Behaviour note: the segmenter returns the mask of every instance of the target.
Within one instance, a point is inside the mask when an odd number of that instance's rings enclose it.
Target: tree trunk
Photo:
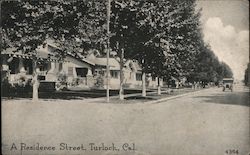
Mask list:
[[[38,87],[39,83],[38,85],[37,75],[34,75],[33,78],[33,95],[32,100],[34,101],[38,101]]]
[[[145,97],[146,95],[146,76],[145,72],[142,72],[142,96]],[[144,59],[142,59],[142,65],[144,65]]]
[[[124,74],[123,70],[124,62],[123,63],[124,57],[124,48],[121,49],[120,58],[120,83],[119,98],[120,100],[124,100],[124,87],[123,89],[124,81]]]
[[[142,74],[142,96],[145,97],[146,95],[146,75],[144,71]]]
[[[161,89],[160,82],[160,78],[161,77],[157,76],[157,81],[158,85],[157,94],[160,95],[161,95]],[[161,45],[160,42],[161,44],[161,39],[159,37],[159,44],[158,44],[160,49]],[[158,64],[158,65],[160,69],[159,61]]]
[[[38,101],[38,87],[39,89],[38,75],[36,70],[37,68],[36,61],[34,61],[33,64],[33,75],[32,79],[33,83],[33,89],[32,100],[34,101]]]
[[[161,91],[160,80],[159,76],[157,77],[158,87],[157,94],[160,95],[161,95]]]

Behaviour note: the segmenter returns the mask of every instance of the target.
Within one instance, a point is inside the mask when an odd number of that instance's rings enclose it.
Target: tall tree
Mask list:
[[[193,70],[188,77],[188,80],[191,82],[196,82],[201,81],[204,83],[213,82],[217,82],[227,77],[233,77],[233,75],[232,71],[229,66],[225,63],[224,62],[220,62],[218,58],[216,56],[211,49],[212,48],[208,45],[204,45],[201,49],[200,53],[196,56],[196,59],[194,63],[195,66],[194,66]]]
[[[59,42],[63,50],[63,52],[69,49],[74,48],[78,42],[75,40],[79,40],[78,35],[78,30],[79,22],[83,15],[88,13],[91,2],[83,1],[65,1],[61,0],[55,1],[30,1],[26,0],[24,1],[6,1],[2,2],[2,7],[1,11],[2,19],[2,29],[4,36],[3,41],[3,48],[11,47],[15,47],[17,51],[21,51],[24,53],[28,53],[32,55],[34,61],[33,86],[33,99],[36,100],[38,99],[38,85],[37,74],[36,70],[38,61],[37,56],[36,48],[40,45],[42,45],[47,38],[52,38]],[[76,43],[74,44],[69,44],[71,43]],[[59,55],[64,55],[60,53]]]

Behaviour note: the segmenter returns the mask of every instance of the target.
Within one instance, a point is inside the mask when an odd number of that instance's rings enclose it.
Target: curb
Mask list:
[[[210,89],[212,88],[207,88],[205,89],[198,90],[190,92],[189,92],[182,94],[173,96],[167,97],[160,99],[157,100],[144,102],[144,103],[151,104],[152,104],[165,101],[181,97],[186,96],[191,94],[196,93]],[[99,98],[89,99],[85,99],[84,102],[89,102],[94,103],[92,102],[106,100],[106,97],[101,97]],[[138,93],[134,94],[130,94],[124,95],[124,98],[129,97],[137,96],[141,95],[141,93]],[[110,96],[110,99],[117,98],[119,98],[119,96],[115,95],[117,96]],[[157,92],[149,92],[146,94],[157,94]],[[169,90],[165,91],[162,91],[162,93],[164,92],[168,92]]]
[[[107,98],[105,97],[98,97],[100,98],[95,98],[87,99],[83,100],[89,102],[90,101],[91,102],[104,100]],[[129,97],[137,96],[141,95],[141,93],[138,93],[134,94],[130,94],[124,95],[124,98]],[[119,95],[114,95],[116,96],[110,96],[110,99],[117,98],[119,98]],[[155,94],[158,92],[147,92],[147,94]],[[164,92],[168,92],[166,91],[161,91]]]
[[[168,97],[160,99],[153,101],[149,101],[144,103],[150,104],[153,104],[165,101],[173,99],[178,98],[185,96],[186,96],[196,93],[210,89],[212,88],[206,88],[208,89],[203,89],[195,91],[182,94]]]

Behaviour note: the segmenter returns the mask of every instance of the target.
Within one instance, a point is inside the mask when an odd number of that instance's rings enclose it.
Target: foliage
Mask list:
[[[210,48],[204,43],[200,24],[200,11],[195,10],[196,0],[174,0],[176,1],[168,0],[155,1],[147,0],[142,1],[136,0],[116,0],[111,2],[110,35],[110,41],[112,50],[116,52],[116,55],[120,56],[123,49],[125,59],[137,59],[141,64],[144,72],[150,72],[152,75],[161,77],[168,80],[176,78],[188,77],[189,81],[217,81],[222,78],[232,76],[232,72],[228,66],[224,63],[220,63]],[[57,42],[63,52],[57,55],[63,58],[66,53],[86,55],[88,50],[98,50],[104,57],[108,37],[107,33],[107,13],[106,4],[101,0],[77,0],[71,1],[67,0],[37,1],[32,1],[24,0],[22,1],[6,1],[2,2],[2,24],[3,48],[11,47],[15,47],[25,53],[30,53],[36,56],[35,50],[39,45],[43,44],[46,39],[51,38]]]
[[[27,78],[23,76],[18,76],[20,77],[16,79],[13,83],[9,83],[9,80],[6,78],[2,80],[1,85],[1,89],[4,90],[1,95],[9,97],[12,97],[16,95],[17,93],[22,94],[26,94],[32,91],[32,84],[31,79],[27,79]]]
[[[97,76],[96,78],[95,87],[99,88],[103,88],[104,84],[104,80],[101,76]]]
[[[178,77],[186,75],[188,73],[190,66],[194,60],[193,59],[195,53],[199,52],[199,47],[202,42],[196,40],[202,40],[199,19],[200,15],[199,12],[195,12],[195,1],[152,1],[124,1],[120,0],[118,1],[113,1],[112,5],[111,28],[112,34],[114,34],[111,38],[111,44],[114,50],[115,48],[118,53],[120,48],[124,48],[125,52],[125,58],[130,59],[136,59],[140,62],[143,62],[142,67],[145,72],[149,72],[156,76],[171,78],[171,76]],[[117,49],[117,41],[121,47]]]
[[[194,69],[191,73],[189,77],[189,81],[193,82],[194,81],[202,81],[207,83],[208,82],[217,82],[225,78],[233,77],[233,74],[229,66],[223,62],[220,62],[208,45],[205,46],[204,45],[200,53],[196,56],[196,60],[194,63]]]
[[[80,48],[86,49],[88,45],[88,39],[93,39],[94,37],[89,35],[93,32],[97,32],[93,25],[97,24],[95,19],[99,19],[101,17],[94,13],[99,7],[92,1],[66,1],[60,0],[54,1],[31,1],[25,0],[23,1],[6,1],[2,2],[2,25],[4,37],[4,48],[11,46],[17,47],[17,50],[20,50],[26,53],[32,53],[35,55],[35,50],[39,45],[43,44],[44,41],[49,38],[56,40],[57,42],[63,50],[69,50],[73,51],[73,49]],[[92,32],[85,33],[91,28]],[[103,18],[101,22],[104,22]]]
[[[64,72],[60,72],[57,76],[56,88],[59,90],[61,89],[65,89],[67,86],[67,76]]]

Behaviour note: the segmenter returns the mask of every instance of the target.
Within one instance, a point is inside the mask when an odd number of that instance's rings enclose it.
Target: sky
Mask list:
[[[244,73],[246,68],[249,61],[249,0],[197,0],[197,9],[201,9],[201,20],[204,37],[205,42],[209,44],[214,52],[220,60],[228,64],[232,70],[234,74],[234,78],[241,80],[244,78]]]

